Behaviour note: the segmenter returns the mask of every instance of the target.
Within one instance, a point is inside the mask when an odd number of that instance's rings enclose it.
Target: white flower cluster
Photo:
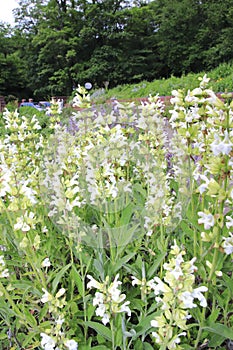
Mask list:
[[[65,321],[64,315],[60,310],[66,305],[65,296],[64,295],[66,291],[63,287],[57,292],[55,296],[54,296],[45,289],[43,287],[42,289],[44,293],[41,298],[41,303],[48,303],[49,307],[49,312],[53,315],[54,321],[50,323],[52,325],[51,329],[46,329],[46,333],[41,331],[41,347],[45,350],[77,350],[79,344],[75,340],[71,340],[66,338],[65,333],[62,329],[62,326]],[[60,297],[64,296],[63,298]]]
[[[2,255],[0,255],[0,278],[5,278],[9,277],[9,272],[7,268],[5,268],[6,262],[5,264],[4,256]]]
[[[76,93],[74,98],[73,99],[73,106],[76,107],[82,108],[86,108],[90,107],[90,101],[91,103],[90,95],[86,89],[86,88],[79,85],[78,86],[77,90],[76,88]]]
[[[46,258],[42,261],[41,265],[43,268],[47,268],[51,266],[51,263],[49,258],[48,257]]]
[[[58,289],[60,290],[56,293],[55,297],[45,289],[43,287],[42,289],[44,293],[41,298],[42,303],[49,303],[49,311],[52,312],[57,311],[57,309],[61,309],[66,305],[65,296],[61,299],[60,298],[65,294],[66,290],[64,288]]]
[[[76,350],[78,349],[78,345],[76,341],[74,340],[65,340],[63,344],[66,347],[57,346],[57,342],[55,338],[47,334],[42,332],[40,335],[41,335],[41,347],[45,350],[61,350],[65,349],[70,350]]]
[[[227,237],[223,237],[223,241],[222,246],[224,250],[227,255],[233,254],[233,234],[229,232],[229,236]]]
[[[194,288],[195,279],[194,272],[198,270],[194,264],[195,258],[189,261],[184,261],[183,256],[185,255],[185,251],[180,249],[175,242],[171,249],[170,253],[173,257],[163,266],[166,271],[163,282],[159,277],[155,277],[150,283],[151,288],[153,289],[156,297],[156,301],[161,304],[161,314],[151,321],[151,326],[159,329],[157,332],[152,332],[152,336],[154,337],[157,344],[165,344],[169,350],[174,349],[179,349],[180,337],[186,335],[186,332],[177,333],[176,329],[187,330],[186,320],[192,316],[188,313],[188,309],[196,308],[198,304],[194,303],[195,298],[200,302],[200,306],[206,307],[207,303],[205,297],[202,293],[208,290],[205,286]]]
[[[132,280],[132,286],[139,285],[141,291],[143,296],[144,295],[149,294],[154,285],[154,283],[153,279],[148,281],[147,282],[146,278],[142,278],[142,280],[140,280],[134,276],[131,276]]]
[[[29,212],[28,214],[27,210],[24,215],[20,217],[19,217],[15,220],[17,221],[15,225],[14,224],[14,229],[15,231],[20,230],[24,232],[27,232],[31,230],[31,229],[35,229],[35,225],[36,221],[35,215],[33,212]]]
[[[41,149],[44,144],[43,138],[40,134],[40,126],[38,121],[35,116],[28,118],[24,116],[19,116],[18,111],[10,112],[6,110],[3,116],[5,120],[5,138],[3,142],[0,142],[1,163],[0,168],[0,196],[2,199],[0,202],[0,212],[2,211],[2,207],[9,212],[15,212],[13,227],[16,242],[18,242],[20,248],[28,247],[29,241],[25,233],[33,229],[39,220],[35,214],[35,206],[38,202],[39,195],[38,190],[39,164],[41,160]],[[39,235],[35,235],[32,249],[38,249],[40,242]]]
[[[89,242],[89,227],[80,227],[83,221],[79,214],[87,204],[105,216],[104,221],[108,220],[113,212],[117,214],[130,203],[135,204],[136,211],[132,218],[137,221],[142,213],[142,232],[150,236],[159,224],[172,227],[173,223],[180,220],[182,212],[182,202],[179,195],[174,190],[174,182],[179,183],[181,189],[180,174],[184,174],[182,167],[182,155],[177,143],[175,153],[170,142],[172,136],[171,129],[163,115],[165,104],[156,96],[149,98],[149,103],[144,103],[139,106],[132,104],[123,105],[115,101],[111,111],[104,111],[105,115],[95,108],[77,112],[74,116],[77,129],[73,135],[61,128],[55,129],[51,150],[48,146],[44,159],[44,178],[42,183],[47,193],[48,204],[51,209],[49,215],[55,219],[61,225],[69,228],[69,233],[76,237],[80,235],[82,240]],[[141,199],[146,210],[137,210],[142,203],[135,203]],[[134,198],[137,191],[142,195]],[[86,92],[79,88],[81,95]],[[174,159],[168,161],[168,156]],[[74,208],[76,212],[73,216]]]
[[[212,151],[215,156],[219,156],[220,154],[225,155],[229,155],[232,149],[233,143],[230,141],[228,132],[226,129],[224,133],[224,137],[222,140],[219,136],[219,134],[214,134],[214,139],[215,139],[210,145]]]
[[[232,254],[233,250],[232,233],[228,232],[232,225],[233,191],[232,187],[233,181],[233,133],[232,129],[233,121],[233,101],[229,102],[231,95],[223,94],[221,98],[215,94],[212,90],[207,88],[209,80],[205,74],[200,80],[200,87],[188,92],[186,96],[184,90],[172,91],[174,97],[170,100],[174,107],[171,112],[171,122],[172,126],[184,138],[186,145],[186,154],[189,154],[191,162],[193,168],[192,173],[193,188],[197,187],[197,192],[201,195],[203,204],[202,211],[198,211],[198,223],[204,226],[205,231],[201,233],[201,238],[203,242],[211,244],[215,242],[214,249],[221,249],[228,255]],[[221,271],[215,271],[215,265],[211,269],[210,278],[213,273],[221,275]],[[209,250],[208,246],[201,248]],[[217,207],[215,203],[219,204]]]
[[[101,283],[95,280],[92,276],[88,275],[87,276],[90,281],[87,284],[87,288],[94,288],[98,290],[95,294],[93,301],[93,305],[97,307],[96,311],[96,315],[102,317],[102,323],[105,325],[110,322],[110,319],[116,314],[125,312],[129,316],[131,316],[131,311],[129,307],[130,302],[128,300],[122,304],[126,297],[126,295],[121,293],[119,286],[123,283],[118,280],[120,274],[117,274],[113,282],[110,283],[108,275],[103,283]]]
[[[200,224],[204,224],[204,226],[205,230],[209,230],[212,226],[213,227],[215,222],[214,217],[211,213],[207,212],[198,212],[198,216],[201,218],[198,219],[198,223]]]

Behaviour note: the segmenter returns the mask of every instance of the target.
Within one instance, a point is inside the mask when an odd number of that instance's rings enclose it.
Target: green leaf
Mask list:
[[[37,322],[36,320],[30,312],[25,308],[24,307],[23,312],[25,317],[28,323],[28,325],[29,323],[31,327],[33,327],[37,326]]]
[[[79,294],[83,297],[84,293],[83,295],[83,287],[82,280],[75,266],[73,264],[72,267],[70,274],[71,279],[73,279],[75,283],[76,287],[77,286]]]
[[[87,326],[93,329],[98,333],[104,337],[106,339],[110,341],[112,340],[112,338],[111,331],[105,326],[97,322],[87,321],[89,322],[85,322],[86,326]]]
[[[214,333],[218,335],[227,339],[229,339],[233,340],[233,329],[229,328],[226,326],[222,324],[218,323],[214,323],[209,326],[205,327],[203,327],[203,330],[205,330],[209,332]]]
[[[148,330],[152,328],[151,323],[151,321],[161,312],[156,312],[146,317],[141,321],[140,321],[139,325],[135,327],[136,334],[133,338],[137,337],[141,335],[145,335],[146,334]]]
[[[98,259],[94,259],[94,260],[93,264],[96,270],[96,271],[101,278],[103,280],[104,280],[105,272],[103,264],[103,262]]]
[[[109,236],[111,235],[112,242],[114,242],[114,244],[117,248],[117,252],[118,256],[124,251],[126,246],[132,242],[139,234],[139,230],[137,230],[139,225],[136,225],[132,227],[129,227],[129,225],[124,225],[126,226],[114,227],[116,228],[111,228],[109,232]]]
[[[223,337],[218,334],[212,334],[210,340],[208,344],[209,347],[213,347],[215,348],[219,346],[224,342],[225,338],[226,337]]]
[[[68,269],[70,268],[71,264],[71,263],[65,266],[57,273],[55,278],[52,283],[52,293],[55,293],[57,286],[60,282],[62,278]]]
[[[32,340],[35,336],[34,332],[28,334],[27,335],[24,340],[22,344],[23,348],[24,348],[28,347],[26,346],[32,343]]]
[[[193,346],[191,346],[187,344],[182,344],[182,346],[183,350],[193,350]]]
[[[95,306],[93,306],[90,302],[87,307],[87,314],[88,320],[92,320],[91,319],[93,315],[95,310]]]
[[[193,226],[199,231],[201,231],[202,230],[201,225],[198,224],[198,217],[195,210],[193,212],[193,209],[191,205],[189,205],[187,212],[186,210],[186,215],[189,220],[189,223]],[[196,201],[195,202],[195,197],[193,194],[192,198],[195,203]],[[195,207],[198,207],[198,204],[197,206],[194,204]]]
[[[155,276],[154,275],[154,274],[158,268],[165,257],[167,253],[165,252],[164,252],[160,254],[154,262],[152,266],[149,269],[147,274],[147,278],[149,279]]]
[[[220,307],[224,309],[225,303],[225,298],[221,296],[218,294],[216,294],[216,298]]]
[[[0,340],[2,340],[8,338],[8,335],[6,334],[0,334]]]
[[[124,226],[130,223],[130,220],[134,211],[135,207],[131,204],[130,203],[127,207],[122,210],[121,216],[119,224],[119,226]]]
[[[39,318],[39,322],[41,322],[44,318],[46,315],[48,311],[48,307],[47,302],[41,310],[40,309]]]
[[[92,349],[91,344],[91,338],[89,338],[88,341],[89,344],[79,344],[78,349],[81,350],[88,350]]]
[[[46,330],[47,328],[50,329],[49,327],[51,327],[51,322],[49,321],[44,321],[46,322],[41,322],[40,325],[40,329],[42,329]]]
[[[136,297],[136,299],[133,295],[131,299],[131,295],[127,297],[130,302],[130,306],[131,310],[137,310],[141,312],[143,312],[143,310],[145,307],[145,302],[142,300]]]
[[[190,236],[188,237],[193,237],[194,232],[193,229],[190,228],[189,223],[186,223],[184,220],[180,222],[180,226],[182,230],[185,234],[186,235]]]
[[[35,286],[31,281],[21,280],[20,281],[16,281],[12,283],[13,287],[19,290],[19,291],[23,293],[24,291],[29,290],[35,294],[35,295],[40,296],[41,294],[41,293]]]
[[[143,343],[143,350],[154,350],[154,348],[152,347],[153,346],[148,343]]]
[[[143,344],[141,340],[139,339],[138,338],[135,344],[135,349],[139,350],[143,350]]]
[[[146,190],[143,188],[141,184],[137,183],[136,182],[133,186],[133,191],[135,191],[141,194],[143,198],[146,198],[147,194]]]
[[[208,318],[208,323],[212,324],[213,323],[216,321],[219,315],[220,311],[219,309],[214,309],[211,313]]]
[[[115,346],[121,348],[122,342],[123,344],[123,340],[122,323],[122,319],[120,315],[118,315],[120,314],[116,315],[115,322]]]
[[[232,278],[231,278],[224,273],[223,276],[224,281],[227,287],[228,291],[230,291],[232,297],[233,295],[233,282]]]
[[[103,335],[97,334],[97,338],[96,336],[98,344],[105,344],[106,343],[106,339],[102,336]]]
[[[114,275],[118,270],[122,268],[122,266],[128,262],[136,253],[134,252],[132,252],[128,254],[122,258],[118,260],[114,266],[113,265],[112,271]]]

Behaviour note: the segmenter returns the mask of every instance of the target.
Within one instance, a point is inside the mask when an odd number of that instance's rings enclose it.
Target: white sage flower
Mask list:
[[[51,266],[51,262],[50,262],[49,258],[45,258],[41,264],[42,267],[50,267]]]
[[[183,303],[185,307],[185,308],[189,308],[189,309],[197,307],[197,306],[198,305],[193,302],[195,298],[199,300],[202,307],[206,307],[207,306],[207,302],[206,299],[202,293],[202,292],[206,292],[208,289],[207,287],[203,286],[202,286],[195,289],[194,288],[192,292],[187,291],[183,292],[179,297],[179,298]]]
[[[228,229],[232,227],[233,227],[233,218],[229,216],[226,216],[226,219],[229,221],[226,222],[226,226]]]
[[[64,343],[64,344],[67,348],[69,350],[77,350],[78,348],[78,343],[74,340],[66,340]]]
[[[223,240],[222,246],[226,254],[229,255],[233,253],[233,234],[231,233],[229,233],[229,237],[223,237],[224,242]]]
[[[41,302],[44,303],[51,301],[53,298],[53,297],[48,291],[43,288],[42,289],[44,293],[41,298]]]
[[[218,134],[216,134],[214,135],[215,141],[211,143],[210,147],[211,147],[213,154],[216,156],[221,155],[219,154],[227,155],[231,152],[232,148],[233,145],[229,139],[229,136],[227,131],[225,131],[225,135],[224,140],[221,140]]]
[[[45,333],[40,333],[41,337],[42,337],[41,342],[41,347],[45,350],[53,350],[55,348],[56,344],[55,340],[50,336]]]
[[[95,296],[93,299],[93,306],[97,306],[95,313],[102,318],[102,323],[105,325],[110,322],[112,316],[118,313],[127,313],[128,316],[131,316],[131,311],[129,307],[130,301],[125,301],[122,305],[122,302],[126,299],[126,295],[121,293],[119,286],[123,283],[118,280],[120,274],[117,274],[113,282],[110,283],[108,275],[103,283],[101,283],[95,280],[92,276],[88,275],[87,276],[90,280],[87,285],[88,288],[94,288],[99,290],[95,292]]]
[[[204,224],[204,228],[207,230],[214,226],[215,221],[214,220],[214,216],[210,213],[198,212],[198,216],[200,216],[199,220],[198,218],[198,223],[200,224]]]

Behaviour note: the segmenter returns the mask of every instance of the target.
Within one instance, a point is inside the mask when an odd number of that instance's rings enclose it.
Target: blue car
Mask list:
[[[22,102],[20,105],[20,107],[31,107],[36,109],[40,111],[41,111],[44,109],[42,108],[38,105],[37,105],[32,102]]]
[[[46,109],[46,108],[51,106],[51,103],[47,101],[39,101],[39,106],[45,109]]]

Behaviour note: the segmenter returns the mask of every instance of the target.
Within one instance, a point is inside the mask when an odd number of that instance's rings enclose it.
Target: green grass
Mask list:
[[[155,95],[158,93],[161,96],[168,96],[172,94],[172,90],[182,89],[186,90],[195,88],[198,84],[198,77],[203,77],[205,73],[210,79],[210,87],[216,92],[229,92],[233,91],[233,63],[223,63],[216,68],[208,72],[203,72],[196,74],[190,73],[179,78],[172,76],[170,78],[166,79],[155,80],[151,82],[143,81],[139,83],[135,84],[128,84],[120,85],[112,89],[107,90],[98,97],[94,98],[94,102],[103,102],[108,99],[114,98],[119,99],[128,99],[148,97],[150,94]]]

